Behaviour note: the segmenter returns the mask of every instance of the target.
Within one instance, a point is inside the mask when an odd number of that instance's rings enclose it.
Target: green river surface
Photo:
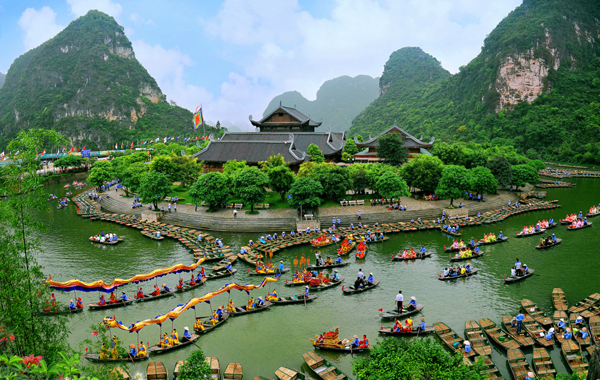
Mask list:
[[[395,296],[401,289],[407,300],[414,295],[425,306],[423,313],[428,326],[438,321],[443,321],[463,337],[465,321],[488,317],[500,325],[502,314],[517,314],[522,298],[533,299],[550,317],[553,312],[551,293],[556,286],[563,289],[571,305],[595,292],[600,292],[599,227],[567,232],[564,225],[551,230],[564,241],[560,246],[544,251],[533,249],[540,237],[518,239],[512,238],[506,243],[482,247],[486,256],[471,263],[480,272],[472,278],[446,282],[438,280],[438,275],[450,262],[442,247],[452,244],[452,238],[437,231],[393,234],[386,243],[371,245],[365,260],[359,264],[351,254],[350,265],[339,270],[340,275],[346,278],[346,287],[352,284],[360,267],[382,282],[378,288],[355,295],[343,295],[341,286],[318,293],[319,299],[307,305],[272,306],[269,311],[229,318],[226,324],[200,338],[197,342],[207,356],[218,357],[223,371],[229,362],[241,362],[246,380],[258,375],[274,377],[274,371],[281,366],[297,368],[315,378],[303,362],[302,354],[314,350],[308,338],[339,326],[341,339],[366,334],[372,344],[376,342],[380,325],[389,326],[394,322],[380,320],[378,309],[393,310]],[[73,203],[65,210],[55,210],[56,202],[51,202],[49,211],[40,215],[46,227],[38,260],[44,267],[44,271],[58,281],[77,279],[88,282],[99,280],[110,282],[115,278],[127,278],[180,263],[188,265],[194,262],[191,251],[177,241],[169,239],[159,242],[148,239],[134,229],[113,223],[84,219],[78,216]],[[234,266],[238,271],[236,276],[210,281],[203,286],[177,296],[105,311],[86,311],[71,317],[69,342],[74,346],[91,337],[90,326],[101,321],[105,315],[113,315],[126,326],[165,313],[192,298],[201,296],[233,281],[243,284],[259,283],[261,279],[246,274],[248,266],[239,260]],[[548,211],[538,211],[511,217],[502,222],[462,229],[465,241],[471,237],[482,238],[484,233],[503,231],[506,236],[512,236],[524,226],[553,216],[556,221],[569,213],[587,211],[592,204],[600,202],[600,179],[576,179],[577,187],[548,190],[546,200],[558,199],[562,208]],[[509,272],[517,257],[539,274],[519,283],[504,285],[503,276]],[[390,257],[405,248],[422,246],[437,253],[427,260],[412,262],[393,262]],[[314,249],[308,245],[281,250],[273,259],[283,260],[286,267],[293,267],[294,256],[309,255],[314,264]],[[257,240],[257,234],[211,232],[237,251],[251,239]],[[195,347],[189,346],[171,353],[151,357],[150,361],[163,361],[172,376],[175,363],[186,358]],[[93,244],[87,238],[102,231],[116,233],[126,241],[114,247]],[[320,351],[322,356],[351,376],[352,355]],[[493,360],[506,379],[511,378],[505,358],[505,351],[493,344]],[[181,336],[186,325],[193,331],[194,311],[189,309],[173,323]],[[140,340],[154,344],[159,340],[159,325],[152,325],[140,330]],[[559,371],[567,372],[559,347],[555,346],[550,352]],[[136,334],[112,329],[125,346],[136,342]],[[274,283],[280,297],[298,294],[302,288],[285,286]],[[247,294],[233,289],[230,296],[238,306],[247,303]],[[179,274],[158,278],[158,284],[167,283],[172,289],[177,285]],[[85,304],[98,301],[98,294],[77,292]],[[209,304],[203,303],[197,306],[198,317],[210,315]],[[133,375],[145,372],[146,361],[129,367]],[[213,307],[227,303],[228,295],[224,293],[212,299]],[[61,196],[66,192],[61,185],[49,186],[48,191]],[[132,299],[137,286],[129,285],[122,288]],[[56,292],[59,301],[67,302],[73,295]],[[156,281],[141,283],[148,294]],[[254,297],[265,296],[267,288],[251,292]],[[335,246],[328,246],[321,253],[335,255]],[[163,324],[163,331],[170,333],[171,321]],[[532,349],[523,350],[531,363]],[[415,325],[422,315],[415,315]],[[291,279],[288,273],[281,280]]]

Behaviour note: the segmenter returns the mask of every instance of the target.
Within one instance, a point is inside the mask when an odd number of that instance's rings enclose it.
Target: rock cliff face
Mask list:
[[[132,140],[136,138],[154,138],[168,130],[177,133],[189,130],[192,116],[189,111],[168,105],[162,92],[156,82],[136,59],[131,43],[125,35],[121,26],[111,17],[98,11],[91,11],[87,14],[77,19],[52,39],[17,58],[8,71],[5,84],[0,92],[0,145],[3,145],[21,129],[34,126],[57,129],[74,141],[79,140],[84,144],[101,147],[106,142],[117,140]],[[178,121],[166,123],[163,119],[165,113],[176,113]]]

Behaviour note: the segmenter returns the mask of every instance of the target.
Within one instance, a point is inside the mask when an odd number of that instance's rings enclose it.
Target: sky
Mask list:
[[[322,82],[344,75],[353,77],[359,75],[381,76],[384,65],[392,52],[407,46],[417,46],[441,61],[443,67],[453,73],[479,54],[485,38],[501,20],[520,4],[522,0],[216,0],[207,1],[167,0],[0,0],[0,72],[6,73],[15,58],[54,36],[74,20],[94,8],[114,17],[132,43],[136,57],[155,79],[169,100],[193,111],[202,103],[205,119],[214,122],[220,120],[225,127],[230,122],[250,130],[249,115],[258,120],[272,98],[286,91],[298,91],[309,100],[314,100]]]

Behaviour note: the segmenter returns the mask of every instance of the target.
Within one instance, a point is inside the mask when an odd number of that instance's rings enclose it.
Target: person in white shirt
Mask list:
[[[364,272],[363,274],[362,269],[359,269],[358,275],[358,279],[359,277],[362,281],[364,278]]]
[[[399,293],[396,297],[397,312],[400,313],[402,313],[403,307],[403,298],[402,291],[399,291]]]

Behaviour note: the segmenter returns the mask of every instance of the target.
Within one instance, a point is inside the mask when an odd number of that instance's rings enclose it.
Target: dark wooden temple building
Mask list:
[[[378,139],[382,136],[391,133],[401,134],[404,139],[404,147],[408,149],[409,156],[409,160],[418,154],[432,154],[426,149],[430,149],[436,138],[432,138],[430,142],[424,142],[416,138],[396,125],[395,123],[394,126],[374,137],[362,142],[360,142],[355,139],[357,146],[361,151],[353,156],[356,163],[373,163],[381,161],[377,156]]]
[[[211,139],[210,143],[201,151],[194,155],[199,161],[203,161],[208,170],[222,170],[222,165],[229,160],[246,161],[248,165],[256,165],[274,155],[281,154],[292,170],[296,171],[303,162],[311,160],[306,152],[310,144],[317,145],[327,160],[340,161],[345,141],[345,133],[321,132],[314,132],[315,128],[320,126],[322,122],[315,122],[294,108],[281,106],[258,122],[249,118],[253,125],[257,127],[258,132],[244,132],[226,133],[218,140]]]

